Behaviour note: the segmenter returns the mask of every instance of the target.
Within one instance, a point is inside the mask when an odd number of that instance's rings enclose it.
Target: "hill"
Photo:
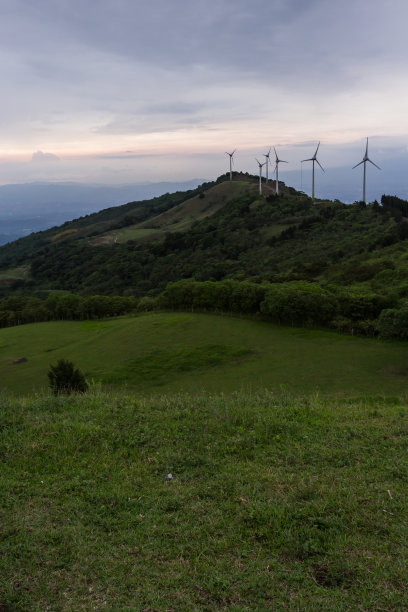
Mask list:
[[[136,393],[158,394],[185,391],[193,393],[202,391],[231,393],[238,390],[253,391],[263,388],[278,390],[284,387],[290,392],[302,394],[316,392],[345,397],[372,395],[400,395],[406,391],[406,343],[394,343],[342,335],[327,331],[282,327],[270,323],[216,315],[188,313],[153,313],[135,317],[125,317],[100,321],[62,321],[17,326],[2,330],[0,349],[1,389],[5,393],[23,394],[42,391],[48,386],[47,373],[50,365],[63,357],[74,361],[91,381],[102,384],[105,389],[133,389]],[[12,362],[23,357],[28,361],[16,364]]]
[[[392,196],[383,196],[381,203],[347,205],[337,201],[313,201],[304,194],[282,184],[279,197],[275,195],[272,182],[263,186],[264,196],[258,194],[257,177],[235,174],[232,183],[225,176],[192,190],[167,194],[149,201],[135,202],[107,209],[30,236],[0,248],[0,297],[18,292],[43,297],[54,291],[67,291],[84,295],[158,296],[168,283],[190,278],[203,282],[229,280],[276,284],[300,282],[312,283],[332,293],[347,291],[377,303],[377,307],[350,316],[363,322],[361,327],[375,334],[377,319],[383,308],[405,308],[405,299],[408,294],[408,241],[408,202]],[[353,330],[355,326],[336,322],[333,327]],[[338,314],[349,319],[350,315],[339,307]]]

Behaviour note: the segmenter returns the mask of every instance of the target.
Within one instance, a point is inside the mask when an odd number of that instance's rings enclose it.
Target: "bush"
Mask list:
[[[69,394],[73,392],[80,393],[87,392],[88,388],[85,378],[81,371],[75,367],[73,363],[67,360],[62,359],[57,362],[57,365],[51,365],[48,374],[49,383],[54,395],[65,394]]]
[[[393,339],[408,340],[408,307],[398,309],[386,309],[381,312],[378,322],[378,329],[380,337],[384,339]]]
[[[354,321],[361,320],[372,320],[377,318],[383,309],[389,307],[391,298],[374,293],[353,291],[343,291],[338,294],[337,297],[339,308],[339,314]]]
[[[147,312],[152,311],[158,309],[158,300],[155,298],[149,296],[145,296],[141,298],[140,298],[137,305],[137,311],[140,312]]]
[[[260,305],[261,312],[279,323],[289,323],[293,325],[323,325],[328,323],[335,315],[337,306],[335,297],[327,291],[312,283],[302,282],[281,283],[270,287],[266,292],[264,301]]]

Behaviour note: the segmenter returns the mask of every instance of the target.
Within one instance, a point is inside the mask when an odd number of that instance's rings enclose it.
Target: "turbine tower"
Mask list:
[[[268,162],[265,162],[261,164],[257,158],[255,158],[259,166],[259,192],[261,196],[262,194],[262,167]]]
[[[275,178],[276,176],[275,191],[276,195],[280,194],[279,193],[279,186],[278,171],[278,167],[279,163],[288,163],[287,161],[279,159],[276,150],[274,146],[275,158]]]
[[[268,153],[263,155],[266,159],[265,164],[266,162],[266,184],[268,181],[268,167],[270,163],[270,158],[271,148],[270,146]]]
[[[233,156],[236,151],[236,149],[234,149],[231,153],[227,152],[225,152],[230,158],[230,181],[232,181],[232,170],[233,160]]]
[[[362,164],[364,164],[363,181],[363,199],[362,201],[366,202],[366,165],[367,161],[374,165],[377,169],[381,170],[381,168],[373,162],[372,161],[368,156],[368,137],[367,137],[365,154],[362,161],[357,164],[353,167],[353,169]]]
[[[307,158],[309,159],[302,160],[302,163],[308,161],[312,161],[312,201],[314,201],[315,197],[315,176],[314,172],[315,168],[315,162],[317,163],[322,170],[324,172],[323,168],[317,159],[317,154],[320,144],[320,140],[316,149],[315,153],[312,158]]]

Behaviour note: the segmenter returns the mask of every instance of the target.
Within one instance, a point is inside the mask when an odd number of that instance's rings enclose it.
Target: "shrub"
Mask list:
[[[158,309],[158,300],[155,298],[149,296],[145,296],[141,298],[140,298],[137,305],[137,311],[140,312],[145,312],[152,311]]]
[[[399,309],[386,309],[381,312],[378,322],[378,329],[380,337],[386,339],[395,339],[408,340],[408,309],[407,307]]]
[[[378,317],[381,311],[389,306],[390,298],[375,293],[352,291],[353,290],[346,291],[346,290],[339,293],[337,297],[339,308],[339,314],[354,321],[359,320],[372,320]]]
[[[266,292],[264,301],[260,305],[261,312],[269,316],[275,321],[279,323],[284,322],[296,325],[326,324],[335,316],[337,306],[335,297],[327,291],[312,283],[302,282],[294,282],[292,283],[284,283],[271,286]]]
[[[57,362],[57,365],[51,365],[48,374],[49,383],[54,395],[65,394],[69,394],[73,392],[80,393],[87,392],[88,388],[85,378],[81,371],[75,367],[73,363],[67,360],[62,359]]]

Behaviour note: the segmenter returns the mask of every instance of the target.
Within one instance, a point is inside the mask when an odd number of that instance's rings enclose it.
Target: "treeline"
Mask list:
[[[403,217],[408,217],[408,201],[398,198],[397,196],[383,195],[381,199],[381,204],[384,211],[388,211],[391,215],[397,219],[401,219]]]
[[[99,295],[84,297],[73,294],[51,294],[45,299],[23,296],[11,296],[0,301],[0,327],[7,327],[22,324],[55,320],[78,320],[97,319],[118,316],[129,313],[137,308],[138,302],[135,298],[118,296],[112,297]]]
[[[56,320],[75,320],[98,319],[158,309],[221,312],[248,315],[259,315],[272,322],[296,326],[327,327],[340,332],[394,339],[408,340],[408,306],[400,305],[394,298],[368,292],[362,292],[335,286],[323,287],[314,282],[298,281],[278,283],[257,283],[233,280],[200,282],[189,279],[168,284],[165,290],[156,297],[146,296],[142,298],[97,295],[86,297],[73,294],[50,294],[44,299],[22,296],[11,296],[0,301],[0,328],[28,323]]]
[[[173,310],[199,310],[218,311],[248,314],[259,314],[276,323],[300,326],[320,326],[329,327],[341,332],[385,338],[408,339],[408,308],[399,308],[392,298],[373,293],[353,291],[333,286],[324,288],[315,283],[303,281],[279,283],[274,284],[266,283],[261,284],[229,280],[218,282],[197,282],[193,280],[185,280],[169,284],[157,300],[160,307]]]

